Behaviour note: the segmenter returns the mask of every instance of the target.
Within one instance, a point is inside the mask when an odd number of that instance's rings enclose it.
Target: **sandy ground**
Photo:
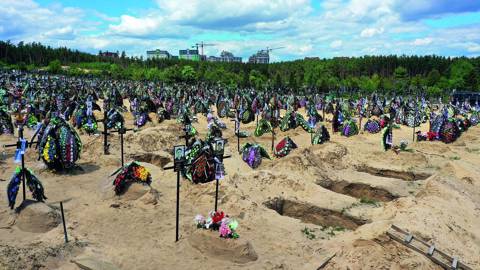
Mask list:
[[[123,197],[115,197],[109,175],[120,166],[119,141],[117,134],[111,138],[111,155],[103,155],[102,137],[82,135],[84,150],[78,164],[85,170],[58,174],[47,170],[41,161],[37,161],[35,150],[28,150],[25,162],[43,182],[48,199],[46,205],[32,204],[18,214],[8,208],[5,189],[14,170],[13,149],[5,149],[0,165],[0,269],[80,269],[76,262],[86,258],[98,264],[102,261],[119,269],[317,269],[327,257],[336,254],[324,269],[442,269],[423,256],[390,239],[385,233],[392,224],[414,233],[448,254],[455,256],[474,269],[480,269],[480,127],[471,128],[455,143],[447,145],[440,142],[410,143],[411,152],[383,152],[380,141],[381,134],[362,133],[349,139],[336,134],[324,145],[310,146],[310,136],[300,128],[276,135],[276,142],[288,134],[300,147],[282,159],[264,160],[259,168],[252,170],[241,160],[233,133],[233,122],[223,118],[228,127],[223,136],[229,139],[227,152],[233,157],[224,161],[228,176],[220,183],[219,208],[239,220],[239,239],[220,239],[217,232],[198,230],[192,222],[196,214],[207,214],[214,206],[215,183],[195,185],[186,180],[181,181],[180,241],[175,243],[175,218],[176,174],[172,171],[163,171],[162,167],[171,161],[170,151],[174,145],[183,144],[180,125],[173,120],[159,124],[150,123],[140,131],[125,136],[126,161],[137,159],[149,169],[153,177],[152,190],[135,184]],[[63,228],[59,221],[58,210],[60,201],[64,202],[70,243],[64,244]],[[412,139],[412,128],[394,129],[394,143]],[[271,136],[265,134],[262,138],[248,137],[240,142],[258,142],[270,151]],[[194,124],[204,138],[206,131],[206,118],[199,115],[199,122]],[[17,141],[14,137],[1,136],[1,144]],[[256,123],[241,126],[252,134]],[[309,239],[304,232],[306,227],[316,237]],[[16,206],[22,201],[20,189]]]

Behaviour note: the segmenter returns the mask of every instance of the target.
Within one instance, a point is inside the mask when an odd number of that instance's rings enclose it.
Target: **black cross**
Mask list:
[[[177,177],[176,198],[176,226],[175,241],[177,242],[179,239],[179,218],[180,196],[180,172],[184,167],[192,165],[191,163],[186,163],[183,161],[177,161],[179,162],[175,162],[173,166],[169,166],[163,167],[163,170],[172,170],[172,169],[177,172]],[[215,211],[217,211],[218,194],[219,184],[219,179],[216,179],[215,205]],[[225,159],[232,157],[229,155],[225,156],[223,155],[220,157],[216,157],[219,158],[221,162]]]
[[[121,128],[115,131],[111,131],[111,133],[116,133],[120,134],[121,153],[121,159],[122,169],[124,166],[124,134],[129,131],[133,131],[133,129],[127,129],[125,128],[123,123],[122,122]]]
[[[19,135],[18,140],[15,144],[5,145],[2,146],[5,148],[16,147],[17,150],[20,150],[22,147],[22,140],[24,139],[23,134],[23,125],[20,125],[18,131]],[[21,157],[22,175],[23,197],[23,201],[27,200],[26,199],[26,192],[25,181],[26,177],[25,170],[25,166],[24,153],[21,153]],[[32,142],[25,141],[26,147],[24,148],[28,148],[35,144],[39,142],[33,142],[33,140],[38,133],[40,129],[38,129],[32,138]]]

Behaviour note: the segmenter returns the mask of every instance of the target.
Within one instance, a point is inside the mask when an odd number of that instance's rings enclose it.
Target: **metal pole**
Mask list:
[[[23,195],[23,201],[27,200],[26,199],[26,195],[25,178],[26,180],[25,165],[24,155],[22,152],[21,157],[22,173],[22,177]],[[23,140],[23,128],[22,124],[19,128],[19,136],[20,150],[21,148],[21,140]]]
[[[215,208],[214,206],[215,212],[217,211],[218,199],[219,182],[219,181],[218,177],[215,178],[217,178],[216,181],[216,185],[215,200]]]
[[[412,142],[416,141],[415,140],[415,133],[416,121],[417,111],[417,107],[415,107],[414,122],[412,138]]]
[[[122,169],[124,166],[124,142],[123,138],[124,130],[122,129],[120,133],[121,147],[121,159]]]
[[[237,137],[237,149],[240,154],[240,135],[238,132]]]
[[[274,150],[274,145],[275,133],[273,127],[272,129],[272,141],[271,148],[273,152]]]
[[[240,118],[240,114],[238,109],[237,111],[237,120],[236,124],[238,124],[237,137],[237,150],[240,154],[240,123],[241,125]]]
[[[65,243],[68,243],[68,238],[67,234],[65,218],[64,215],[63,202],[60,202],[60,206],[61,210],[62,220],[64,232]]]
[[[22,161],[22,177],[23,193],[23,201],[27,200],[26,199],[26,195],[25,180],[26,177],[25,168],[24,156],[23,153],[21,159],[22,159],[21,163]]]
[[[104,117],[103,121],[104,129],[104,154],[106,155],[110,154],[108,152],[108,138],[107,119],[107,115],[106,108],[104,108]]]
[[[176,211],[176,240],[174,241],[178,242],[179,238],[179,210],[180,192],[180,170],[177,170],[177,186]]]

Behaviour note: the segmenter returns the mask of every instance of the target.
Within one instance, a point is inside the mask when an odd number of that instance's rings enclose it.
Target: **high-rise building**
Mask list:
[[[193,50],[188,49],[184,50],[179,50],[179,59],[189,60],[196,61],[200,61],[201,58],[198,52],[198,50]]]
[[[264,64],[269,64],[269,52],[266,50],[260,50],[255,54],[250,57],[249,58],[249,63]]]
[[[242,58],[240,57],[236,57],[230,52],[226,51],[222,51],[220,55],[220,57],[213,56],[209,56],[207,60],[207,61],[214,62],[242,62]]]
[[[171,56],[168,51],[162,50],[156,49],[158,50],[153,50],[145,52],[147,53],[147,59],[167,59],[171,58]]]

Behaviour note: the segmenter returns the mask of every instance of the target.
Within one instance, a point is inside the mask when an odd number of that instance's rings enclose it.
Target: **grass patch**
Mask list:
[[[346,213],[345,212],[361,204],[357,203],[353,203],[352,205],[342,208],[341,213],[342,215]]]
[[[453,156],[448,159],[452,160],[458,160],[462,159],[458,156]]]
[[[306,239],[312,240],[316,238],[316,234],[315,236],[314,231],[313,229],[310,229],[306,227],[300,231],[308,238]]]
[[[331,237],[335,236],[339,233],[345,232],[347,230],[344,227],[340,226],[335,226],[331,227],[332,226],[328,227],[323,227],[322,226],[321,231],[325,232],[329,237]]]
[[[360,199],[360,203],[363,204],[367,204],[375,206],[379,206],[379,202],[373,199],[367,197],[363,197]]]

